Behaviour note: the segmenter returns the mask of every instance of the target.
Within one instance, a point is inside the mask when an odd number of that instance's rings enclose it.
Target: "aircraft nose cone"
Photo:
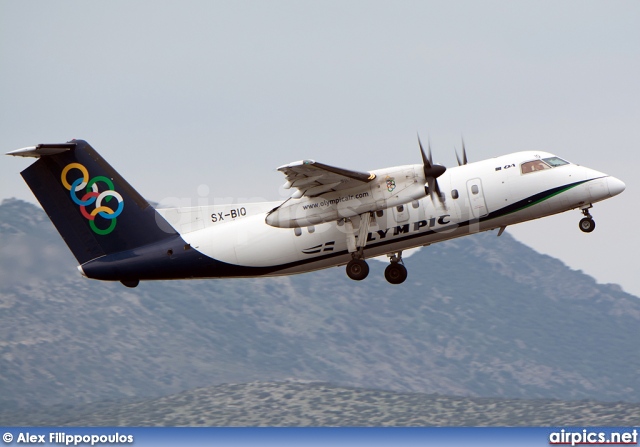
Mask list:
[[[624,191],[626,187],[625,183],[618,179],[614,177],[609,176],[608,178],[607,176],[607,183],[610,195],[613,196],[617,195]]]

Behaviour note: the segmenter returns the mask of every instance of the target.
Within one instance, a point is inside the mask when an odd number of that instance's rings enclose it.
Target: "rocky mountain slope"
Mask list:
[[[0,409],[15,411],[59,404],[70,405],[125,398],[143,399],[160,397],[198,387],[255,381],[310,380],[344,386],[457,396],[640,402],[640,301],[614,285],[604,285],[550,257],[539,254],[505,234],[498,239],[493,231],[427,247],[406,260],[410,278],[401,286],[390,286],[383,278],[384,263],[372,262],[369,279],[354,283],[338,268],[297,276],[274,278],[143,283],[136,289],[84,279],[75,270],[76,263],[42,211],[29,203],[10,200],[0,206]]]

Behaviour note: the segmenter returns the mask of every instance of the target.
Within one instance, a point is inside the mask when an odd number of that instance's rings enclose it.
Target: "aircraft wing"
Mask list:
[[[360,172],[331,166],[311,160],[302,160],[279,167],[277,170],[284,173],[287,181],[284,186],[285,189],[294,188],[298,190],[291,197],[298,198],[303,196],[314,197],[332,191],[336,191],[356,186],[359,184],[363,185],[375,179],[375,174],[367,172]]]

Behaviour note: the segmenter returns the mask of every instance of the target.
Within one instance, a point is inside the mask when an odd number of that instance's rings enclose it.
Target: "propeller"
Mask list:
[[[456,149],[454,148],[455,151],[458,164],[458,166],[466,165],[468,162],[465,147],[464,140],[462,137],[462,157],[463,155],[462,162],[459,157]]]
[[[433,163],[431,149],[429,140],[428,149],[428,157],[426,155],[419,136],[418,134],[418,140],[421,152],[423,163],[423,169],[426,181],[426,185],[428,192],[431,196],[431,200],[435,203],[434,192],[441,204],[444,204],[444,199],[438,184],[437,179],[440,176],[446,171],[446,167]]]

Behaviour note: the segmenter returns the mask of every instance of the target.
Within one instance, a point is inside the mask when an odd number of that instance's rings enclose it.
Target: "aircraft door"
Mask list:
[[[467,189],[469,200],[470,205],[473,216],[476,218],[484,217],[488,214],[488,210],[485,199],[481,179],[477,178],[467,181]]]
[[[409,213],[408,206],[412,206],[409,204],[402,204],[404,205],[399,205],[393,208],[393,210],[395,217],[396,222],[404,222],[409,220]]]

